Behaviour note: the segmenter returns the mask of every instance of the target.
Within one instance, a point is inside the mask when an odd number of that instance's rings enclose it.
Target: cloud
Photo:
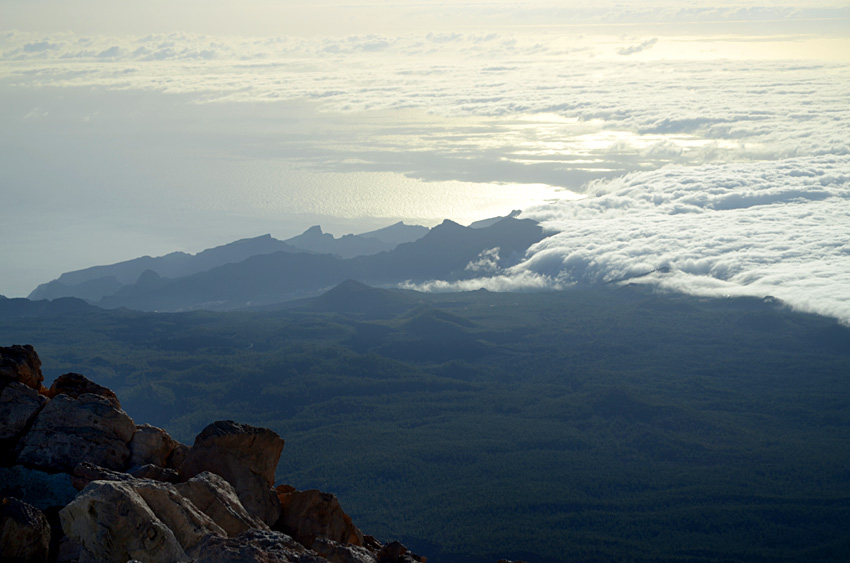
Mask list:
[[[99,143],[120,154],[113,131],[145,133],[115,162],[146,163],[129,176],[123,168],[109,176],[105,166],[86,168],[85,185],[121,186],[144,182],[190,206],[187,185],[197,182],[199,162],[282,162],[311,172],[303,184],[346,174],[391,173],[428,181],[410,184],[438,195],[451,182],[475,182],[495,193],[503,184],[560,186],[590,194],[586,201],[556,204],[526,212],[558,231],[510,270],[494,270],[487,255],[472,263],[478,277],[455,286],[439,280],[427,285],[432,289],[463,288],[501,290],[556,288],[587,281],[609,281],[637,275],[646,283],[715,295],[744,293],[775,295],[800,308],[847,318],[847,250],[847,160],[850,156],[850,86],[847,63],[716,56],[708,60],[652,59],[680,46],[696,53],[719,46],[704,37],[687,40],[671,35],[633,45],[610,35],[606,40],[501,26],[498,33],[471,32],[467,29],[370,32],[339,36],[263,37],[171,33],[128,35],[8,32],[0,35],[0,96],[21,98],[17,105],[4,107],[7,154],[43,155],[37,166],[7,157],[20,175],[7,174],[9,190],[28,194],[33,185],[66,184],[67,174],[37,182],[31,170],[77,170],[84,158],[62,164],[63,152],[42,149],[71,123],[85,124],[84,134],[72,134],[71,148],[87,142],[83,155],[98,154]],[[611,3],[584,18],[608,21],[710,21],[718,18],[789,19],[794,7],[783,3],[780,11],[735,13],[732,4],[718,9],[705,2],[689,13]],[[249,177],[266,192],[244,201],[277,201],[274,191],[293,175],[236,175],[208,178],[210,194],[232,191],[229,185]],[[518,22],[553,21],[567,13],[553,1]],[[503,4],[501,17],[513,17],[519,4]],[[490,3],[471,3],[485,20]],[[616,56],[618,46],[626,54],[652,49],[641,57]],[[363,193],[351,189],[351,201],[362,200]],[[742,50],[749,36],[738,35]]]
[[[57,50],[60,47],[56,44],[52,43],[48,41],[40,41],[27,43],[23,46],[23,51],[26,53],[41,53],[47,51]]]
[[[639,44],[621,48],[616,51],[620,55],[626,56],[641,52],[647,50],[651,48],[658,42],[658,38],[653,38],[643,41]]]
[[[123,55],[123,50],[119,47],[114,45],[102,51],[96,55],[99,58],[115,58],[119,57]]]
[[[542,34],[474,34],[455,32],[444,35],[365,35],[309,38],[271,37],[254,38],[184,34],[133,36],[79,36],[69,33],[47,36],[16,32],[0,39],[0,77],[14,81],[17,86],[96,87],[188,94],[205,103],[249,103],[282,100],[317,100],[322,111],[348,113],[415,109],[438,116],[500,119],[521,116],[542,116],[536,131],[524,126],[490,140],[498,144],[521,135],[534,151],[564,163],[578,154],[604,155],[625,164],[599,167],[626,172],[645,157],[664,163],[698,163],[736,159],[764,159],[850,152],[850,106],[843,102],[849,95],[845,64],[816,62],[731,60],[697,61],[635,61],[625,56],[600,63],[594,41]],[[640,135],[617,145],[580,146],[575,139],[591,130],[619,131]],[[498,157],[517,162],[523,155],[502,153]],[[542,122],[552,115],[561,120],[547,125]]]
[[[499,263],[499,256],[500,248],[496,247],[481,252],[475,260],[469,262],[465,267],[465,271],[481,274],[492,274],[497,272],[500,270]]]
[[[499,292],[525,292],[550,291],[563,289],[571,284],[554,280],[547,276],[527,271],[522,272],[516,272],[511,275],[501,275],[450,282],[440,280],[436,280],[420,283],[407,282],[399,284],[399,288],[427,292],[449,292],[485,290]]]
[[[689,293],[719,297],[735,295],[774,296],[799,310],[832,316],[850,324],[850,156],[830,156],[787,159],[773,162],[677,167],[667,167],[651,172],[635,173],[610,181],[596,182],[590,189],[592,196],[580,201],[561,202],[525,211],[522,216],[539,220],[555,234],[535,245],[522,262],[496,276],[454,283],[432,282],[416,286],[421,289],[439,290],[479,288],[557,289],[576,283],[602,283],[626,280]]]

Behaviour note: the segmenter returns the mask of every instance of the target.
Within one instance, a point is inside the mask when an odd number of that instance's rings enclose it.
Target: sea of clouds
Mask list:
[[[520,290],[561,289],[577,283],[631,282],[656,284],[659,288],[715,297],[751,295],[776,297],[795,309],[826,315],[850,322],[850,155],[782,159],[777,162],[742,163],[688,167],[671,166],[592,184],[587,199],[553,204],[525,211],[522,216],[535,219],[556,233],[531,248],[524,260],[511,268],[479,278],[452,283],[437,281],[414,286],[424,290]]]
[[[494,271],[495,250],[472,265],[482,277],[454,284],[438,280],[416,287],[429,290],[465,289],[522,290],[565,287],[575,283],[629,280],[702,295],[773,295],[795,308],[850,321],[850,66],[845,61],[774,58],[653,58],[646,55],[690,41],[717,48],[717,39],[622,35],[602,42],[567,33],[503,31],[239,38],[185,33],[112,36],[10,31],[0,34],[0,83],[6,89],[100,89],[186,97],[193,105],[215,108],[306,100],[323,117],[322,134],[300,135],[294,142],[266,141],[218,150],[243,158],[287,158],[319,171],[389,171],[432,182],[455,180],[488,183],[546,184],[586,194],[585,200],[561,200],[523,212],[555,234],[534,246],[520,263],[503,271]],[[22,122],[48,118],[51,107],[35,107],[18,117]],[[744,46],[777,40],[773,36],[730,39]],[[795,9],[788,4],[779,15],[793,22]],[[846,14],[847,8],[838,3],[832,9]],[[79,121],[98,117],[88,112]],[[708,18],[704,9],[694,18]]]

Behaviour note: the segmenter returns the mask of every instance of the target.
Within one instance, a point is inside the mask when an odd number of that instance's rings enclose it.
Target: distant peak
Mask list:
[[[308,234],[313,235],[322,235],[323,233],[321,226],[317,225],[315,225],[306,230],[303,234],[306,235]]]
[[[449,219],[445,219],[439,226],[440,227],[463,227],[460,224]]]

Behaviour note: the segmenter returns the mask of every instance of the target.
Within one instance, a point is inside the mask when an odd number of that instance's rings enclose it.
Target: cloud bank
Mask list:
[[[450,284],[441,281],[422,285],[418,288],[435,291],[454,289],[533,290],[544,288],[559,289],[577,283],[633,282],[654,284],[661,288],[714,297],[750,295],[777,297],[795,309],[831,316],[850,324],[850,156],[820,156],[757,164],[743,163],[694,167],[667,167],[651,172],[629,174],[619,179],[592,184],[588,199],[545,206],[523,212],[556,233],[531,248],[522,263],[492,276]]]

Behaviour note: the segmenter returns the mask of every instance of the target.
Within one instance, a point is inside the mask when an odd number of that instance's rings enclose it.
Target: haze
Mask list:
[[[465,223],[519,209],[557,234],[533,247],[521,265],[455,286],[437,280],[419,289],[505,289],[558,288],[582,281],[609,281],[646,272],[645,282],[697,294],[777,296],[794,307],[850,321],[850,14],[847,2],[612,2],[587,5],[558,2],[318,2],[299,4],[272,2],[58,2],[5,0],[0,6],[0,209],[0,294],[20,297],[65,271],[176,250],[193,251],[266,232],[283,239],[316,224],[337,235],[379,228],[399,220],[432,226],[447,218]]]

